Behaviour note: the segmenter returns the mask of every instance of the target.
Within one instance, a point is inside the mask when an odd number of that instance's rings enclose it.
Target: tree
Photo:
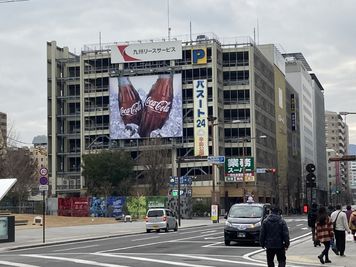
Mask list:
[[[37,185],[37,173],[36,168],[37,164],[35,160],[31,157],[31,151],[27,148],[23,148],[9,147],[5,156],[3,167],[2,177],[10,177],[17,178],[17,182],[9,194],[8,197],[13,200],[13,205],[17,205],[19,207],[19,211],[21,214],[23,204],[28,198],[32,188]]]
[[[155,138],[157,139],[149,139],[145,141],[145,150],[140,151],[139,163],[144,169],[142,173],[145,178],[145,181],[148,187],[147,191],[147,195],[154,196],[160,195],[160,190],[167,187],[168,178],[172,173],[171,169],[168,169],[168,164],[171,163],[170,150],[163,147],[161,139]]]
[[[129,189],[132,183],[133,169],[133,161],[128,153],[123,151],[111,150],[104,150],[99,153],[83,155],[83,162],[82,167],[88,194],[95,196],[108,196],[114,193],[114,192],[119,195],[127,195]]]

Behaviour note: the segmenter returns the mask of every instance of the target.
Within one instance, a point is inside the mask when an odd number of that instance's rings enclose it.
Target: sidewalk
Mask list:
[[[45,229],[45,240],[46,244],[57,243],[62,243],[99,238],[117,236],[131,234],[141,234],[146,233],[145,225],[144,221],[125,222],[121,222],[106,224],[86,225],[58,227],[49,227]],[[32,247],[43,245],[43,226],[38,226],[35,228],[21,228],[20,226],[15,228],[15,242],[7,243],[0,243],[0,251],[4,251],[17,248]],[[207,225],[213,223],[207,218],[202,218],[200,219],[182,219],[180,228],[186,228]]]
[[[287,252],[287,265],[292,267],[294,263],[299,266],[318,266],[341,267],[352,267],[356,266],[356,242],[346,242],[346,248],[345,253],[346,257],[342,257],[338,256],[330,249],[329,253],[329,257],[332,263],[325,264],[321,264],[317,256],[320,254],[324,247],[323,245],[320,247],[314,247],[310,235],[294,242],[292,242],[290,247]],[[258,260],[266,262],[266,252],[262,252],[252,256],[252,258]]]

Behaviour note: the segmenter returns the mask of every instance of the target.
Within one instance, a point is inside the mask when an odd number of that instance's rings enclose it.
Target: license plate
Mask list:
[[[246,234],[244,233],[237,233],[237,237],[241,237],[242,238],[246,237]]]
[[[159,228],[158,225],[153,225],[152,227],[155,229]]]

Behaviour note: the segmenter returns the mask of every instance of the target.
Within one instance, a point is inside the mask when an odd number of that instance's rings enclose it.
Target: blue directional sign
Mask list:
[[[225,156],[208,156],[208,163],[213,164],[224,164],[225,162]]]
[[[192,180],[191,176],[181,176],[180,179],[180,184],[184,186],[185,185],[190,185],[192,184]],[[170,182],[169,180],[170,186],[176,186],[178,183],[178,177],[176,176],[170,176]]]

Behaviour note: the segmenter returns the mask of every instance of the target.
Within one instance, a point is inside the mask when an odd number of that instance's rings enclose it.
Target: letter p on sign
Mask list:
[[[192,49],[192,63],[195,64],[206,64],[207,62],[207,53],[206,48],[202,48],[198,49]]]

